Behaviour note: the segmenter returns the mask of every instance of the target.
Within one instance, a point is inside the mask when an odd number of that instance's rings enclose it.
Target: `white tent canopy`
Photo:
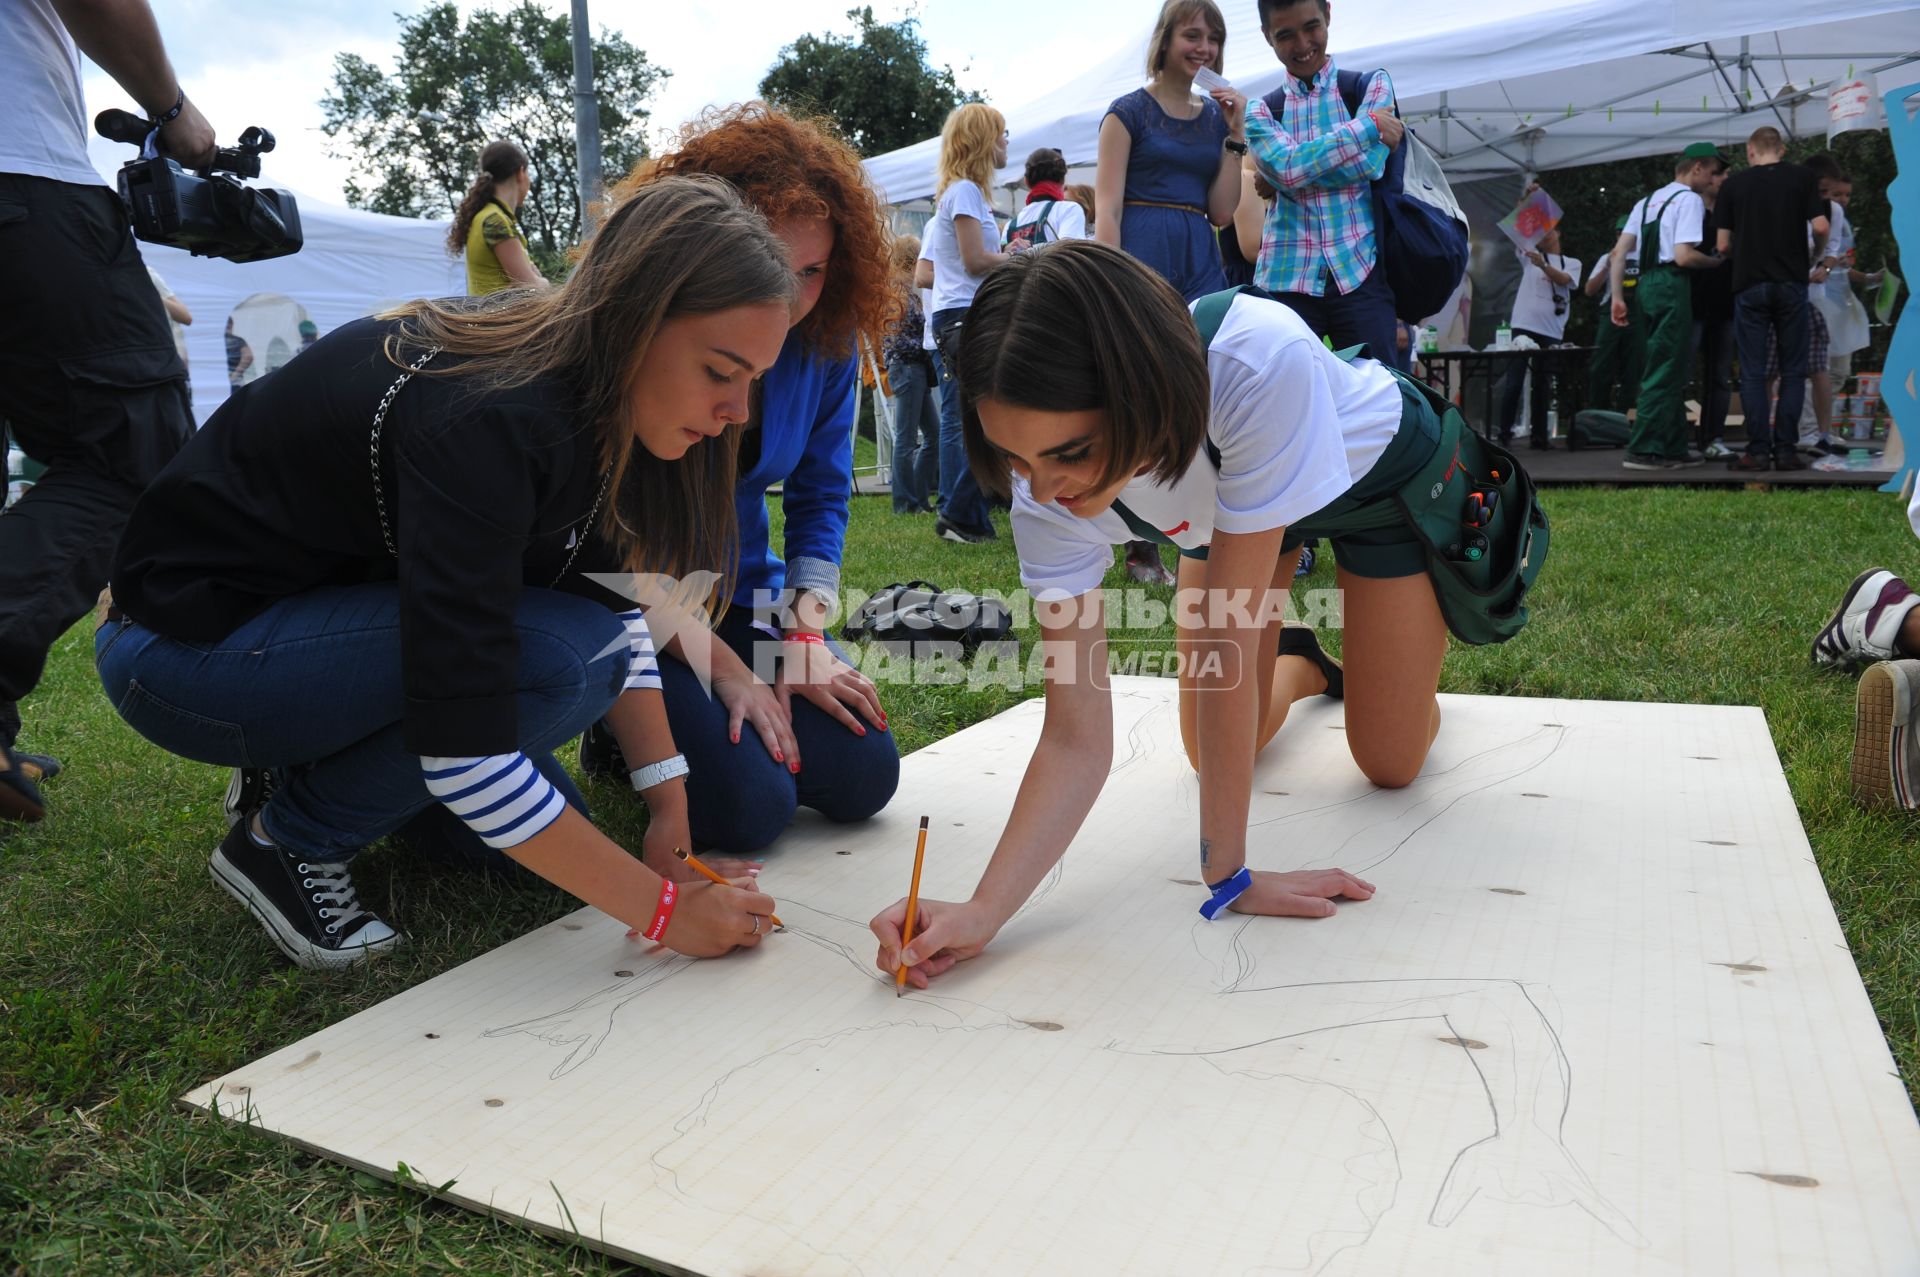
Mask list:
[[[1913,0],[1834,0],[1816,7],[1787,0],[1664,0],[1632,6],[1613,0],[1483,0],[1471,6],[1410,6],[1391,0],[1342,0],[1332,8],[1330,48],[1338,65],[1355,69],[1388,68],[1403,112],[1454,175],[1542,170],[1679,150],[1693,139],[1733,144],[1765,122],[1797,135],[1825,132],[1827,86],[1920,57],[1920,21]],[[1107,103],[1144,83],[1144,48],[1153,6],[1142,3],[1143,23],[1118,50],[1033,102],[1007,111],[1012,164],[1000,180],[1017,181],[1023,156],[1040,145],[1060,148],[1070,164],[1091,164]],[[1254,0],[1229,0],[1226,74],[1250,98],[1278,88],[1283,72],[1261,36]],[[935,187],[936,138],[871,159],[867,169],[890,203],[929,198]]]

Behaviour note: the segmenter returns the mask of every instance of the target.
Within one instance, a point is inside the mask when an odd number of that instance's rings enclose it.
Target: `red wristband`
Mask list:
[[[802,632],[784,634],[783,642],[796,643],[825,644],[825,638],[818,634]]]
[[[657,942],[662,938],[674,911],[677,895],[677,884],[670,880],[663,880],[658,902],[652,919],[644,933],[646,939]]]

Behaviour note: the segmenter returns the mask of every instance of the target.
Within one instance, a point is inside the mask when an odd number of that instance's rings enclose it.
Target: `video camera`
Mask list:
[[[290,192],[246,185],[239,179],[259,177],[261,155],[274,149],[276,140],[268,130],[251,126],[242,134],[236,147],[217,149],[207,176],[200,176],[157,154],[150,142],[155,131],[150,122],[125,110],[109,109],[95,117],[95,131],[108,140],[141,147],[142,157],[124,163],[117,175],[118,190],[138,240],[183,248],[195,255],[248,263],[297,253],[304,243],[296,201]]]

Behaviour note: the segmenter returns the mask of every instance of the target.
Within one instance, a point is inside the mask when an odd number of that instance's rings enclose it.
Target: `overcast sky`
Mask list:
[[[391,71],[398,27],[394,14],[423,8],[418,0],[328,0],[305,6],[263,6],[256,0],[151,0],[179,77],[228,145],[246,125],[259,124],[275,133],[279,148],[264,162],[263,179],[327,201],[340,202],[348,165],[327,155],[319,99],[331,87],[334,55],[352,51]],[[782,47],[804,33],[852,31],[845,14],[855,0],[728,0],[673,7],[636,0],[590,0],[592,25],[617,30],[673,76],[650,102],[654,123],[662,134],[709,103],[748,99]],[[920,16],[934,65],[951,64],[964,87],[980,90],[1004,108],[1037,96],[1119,40],[1110,7],[1091,0],[1047,0],[1042,23],[1031,0],[931,0]],[[89,63],[85,85],[89,116],[107,107],[133,105],[113,81]],[[110,174],[131,151],[94,138],[91,149],[97,167]],[[882,0],[873,7],[883,22],[901,15],[902,6]],[[1142,6],[1141,29],[1151,23],[1152,0],[1132,0]],[[563,13],[570,5],[548,1],[543,7]],[[462,0],[462,10],[485,7]]]

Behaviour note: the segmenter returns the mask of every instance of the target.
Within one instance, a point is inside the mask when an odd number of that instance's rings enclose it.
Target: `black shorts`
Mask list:
[[[144,487],[186,442],[193,432],[185,369],[178,358],[162,304],[142,261],[117,195],[103,186],[87,186],[0,172],[0,258],[11,265],[10,296],[0,311],[0,413],[23,452],[52,467],[74,462],[135,487]]]

